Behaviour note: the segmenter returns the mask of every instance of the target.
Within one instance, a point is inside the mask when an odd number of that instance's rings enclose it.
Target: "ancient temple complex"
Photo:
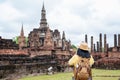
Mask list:
[[[67,66],[67,62],[70,58],[72,55],[72,51],[70,51],[71,47],[71,41],[66,40],[65,32],[63,30],[62,37],[60,32],[58,29],[52,30],[51,29],[47,22],[46,15],[46,11],[43,3],[41,14],[40,26],[37,26],[39,27],[33,29],[28,35],[28,40],[26,40],[26,38],[24,35],[23,23],[22,26],[20,34],[17,39],[18,39],[18,44],[17,44],[11,39],[2,39],[4,38],[0,37],[0,74],[0,79],[7,77],[9,77],[10,79],[7,80],[14,80],[12,79],[11,79],[11,75],[18,75],[20,76],[22,74],[23,75],[35,73],[47,73],[47,68],[51,67],[52,66],[55,72],[56,71],[65,71],[65,69]],[[22,73],[20,74],[18,73]]]
[[[10,76],[9,77],[11,78],[12,75],[10,74],[16,75],[16,74],[20,76],[20,74],[29,75],[27,74],[38,73],[47,73],[47,68],[48,68],[52,66],[55,72],[56,71],[65,71],[68,67],[68,61],[75,53],[76,52],[71,49],[71,41],[66,39],[65,33],[63,30],[62,37],[60,32],[58,29],[52,30],[50,26],[48,25],[46,17],[46,11],[44,5],[45,4],[43,4],[41,12],[40,26],[37,27],[32,30],[28,35],[28,40],[26,43],[26,37],[25,39],[23,25],[22,26],[20,34],[18,38],[18,44],[17,44],[10,39],[3,39],[0,35],[0,79],[7,77],[9,74]],[[107,36],[108,35],[104,34],[104,41],[100,32],[99,36],[99,40],[96,42],[94,42],[94,36],[91,36],[91,46],[90,51],[95,61],[94,67],[96,68],[115,69],[120,69],[120,34],[118,34],[118,39],[116,34],[114,34],[114,45],[113,47],[109,47],[109,45],[107,41]],[[85,37],[85,42],[88,43],[88,39],[86,34]],[[9,80],[13,80],[13,79],[6,79]]]
[[[44,3],[41,11],[41,14],[40,27],[33,29],[34,30],[30,32],[28,38],[28,45],[30,49],[30,51],[33,50],[37,50],[35,49],[39,50],[39,51],[37,55],[41,54],[41,51],[40,50],[59,50],[57,49],[64,51],[69,51],[71,44],[71,42],[66,40],[65,33],[63,30],[62,38],[58,29],[52,30],[51,31],[50,27],[47,22],[46,15],[46,11],[44,5]]]
[[[114,34],[114,46],[112,47],[110,47],[108,42],[107,41],[107,36],[105,33],[103,38],[102,36],[102,33],[100,33],[99,36],[99,40],[96,42],[94,42],[94,39],[92,35],[91,38],[91,51],[90,49],[92,56],[93,54],[93,56],[95,60],[95,66],[94,64],[95,68],[99,68],[112,69],[119,69],[120,63],[120,34],[116,35],[118,34]],[[87,35],[85,35],[85,42],[87,42]]]

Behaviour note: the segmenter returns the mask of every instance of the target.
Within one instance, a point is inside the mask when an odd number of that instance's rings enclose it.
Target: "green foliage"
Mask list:
[[[15,42],[17,45],[18,43],[18,36],[17,36],[12,39],[14,43]],[[25,37],[25,40],[27,46],[28,38],[29,37]]]
[[[78,48],[74,45],[71,45],[71,47],[76,49]]]
[[[26,39],[26,44],[28,41],[28,37],[24,38]]]
[[[19,80],[72,80],[72,74],[73,76],[72,72],[69,73],[56,73],[53,75],[45,75],[35,76],[31,76],[25,77]],[[120,70],[106,70],[96,69],[92,69],[92,72],[93,80],[118,80],[119,77],[103,77],[104,75],[108,76],[112,75],[110,76],[120,76]]]
[[[13,43],[14,41],[17,45],[18,43],[18,36],[17,36],[13,38]]]
[[[77,47],[75,45],[71,45],[71,47],[75,52],[77,49]]]
[[[28,37],[25,37],[26,42],[25,40],[27,46],[28,44]]]

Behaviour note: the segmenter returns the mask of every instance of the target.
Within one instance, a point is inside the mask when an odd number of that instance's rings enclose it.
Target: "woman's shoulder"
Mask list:
[[[80,56],[76,54],[74,54],[72,58],[79,58]]]

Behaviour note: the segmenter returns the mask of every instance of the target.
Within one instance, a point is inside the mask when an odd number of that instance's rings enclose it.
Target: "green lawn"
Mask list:
[[[93,80],[118,80],[118,78],[120,77],[120,75],[120,70],[106,70],[96,69],[92,69],[93,76]],[[21,79],[19,80],[73,80],[71,79],[72,73],[73,72],[69,73],[56,73],[53,75],[47,75],[33,76],[28,76]],[[115,76],[119,76],[117,77]],[[104,77],[105,76],[107,77]]]

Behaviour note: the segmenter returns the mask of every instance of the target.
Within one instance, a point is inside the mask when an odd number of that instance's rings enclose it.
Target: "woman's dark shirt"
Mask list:
[[[78,48],[77,52],[77,56],[78,55],[83,58],[90,58],[90,53],[88,51],[82,50]]]

